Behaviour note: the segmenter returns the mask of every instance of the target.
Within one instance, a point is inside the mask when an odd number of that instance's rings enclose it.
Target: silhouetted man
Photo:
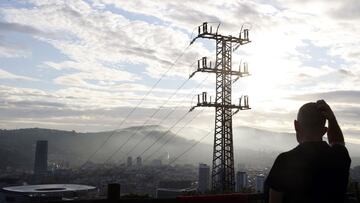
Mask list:
[[[333,112],[327,103],[323,100],[320,100],[315,103],[308,103],[303,105],[299,110],[297,118],[294,122],[297,140],[300,144],[290,151],[282,153],[277,157],[273,166],[268,176],[266,183],[269,188],[269,203],[288,202],[293,202],[310,203],[315,202],[319,203],[336,202],[344,202],[344,197],[348,183],[349,169],[351,161],[347,150],[344,143],[344,137]],[[323,135],[327,132],[328,143],[322,140]],[[324,126],[328,120],[328,128]]]

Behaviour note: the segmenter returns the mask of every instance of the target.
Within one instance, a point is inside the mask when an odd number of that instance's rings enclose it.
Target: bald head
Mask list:
[[[326,119],[318,108],[316,103],[312,102],[303,105],[299,110],[297,117],[297,123],[296,130],[301,132],[301,136],[306,136],[309,138],[322,138],[322,137],[326,131],[325,124]]]

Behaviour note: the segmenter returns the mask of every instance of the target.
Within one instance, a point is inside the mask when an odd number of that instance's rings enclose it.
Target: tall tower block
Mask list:
[[[232,52],[236,50],[239,46],[250,42],[248,29],[241,29],[238,37],[236,37],[229,35],[228,36],[219,34],[218,31],[220,24],[215,29],[206,22],[198,27],[198,35],[193,39],[191,43],[200,38],[215,40],[216,44],[216,59],[214,64],[208,61],[206,57],[200,59],[197,64],[197,68],[194,72],[190,74],[190,78],[198,72],[213,73],[216,75],[216,91],[215,100],[213,101],[208,97],[206,92],[199,94],[197,104],[190,109],[191,112],[196,107],[215,107],[215,123],[214,140],[213,153],[212,176],[212,190],[219,193],[230,192],[235,192],[235,180],[234,161],[233,144],[232,121],[232,116],[240,110],[249,110],[248,97],[246,96],[241,97],[238,104],[232,104],[232,84],[237,81],[240,77],[249,76],[248,67],[246,63],[240,65],[238,70],[232,70]]]
[[[198,186],[198,191],[202,193],[208,192],[210,188],[210,167],[208,165],[201,163],[199,165],[199,169]]]
[[[38,140],[36,144],[35,158],[34,167],[34,174],[37,175],[43,175],[47,173],[48,165],[47,167],[48,157],[48,141],[46,140]]]

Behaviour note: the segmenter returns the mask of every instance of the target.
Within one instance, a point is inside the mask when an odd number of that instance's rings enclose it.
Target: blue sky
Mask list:
[[[11,0],[0,2],[0,109],[1,129],[40,127],[82,131],[92,131],[109,130],[141,124],[160,106],[164,108],[148,124],[159,124],[167,111],[177,106],[176,113],[162,123],[165,127],[170,126],[190,108],[192,98],[189,94],[205,91],[214,94],[214,76],[210,76],[202,83],[207,74],[196,74],[169,102],[165,103],[174,91],[186,80],[194,62],[203,56],[214,58],[214,42],[201,39],[186,49],[184,54],[146,98],[137,111],[122,126],[118,126],[125,116],[142,98],[189,44],[193,30],[204,21],[221,22],[220,33],[236,35],[244,23],[251,23],[250,36],[252,43],[239,48],[234,54],[233,67],[238,67],[241,60],[248,62],[251,76],[240,80],[234,86],[234,102],[242,95],[249,94],[252,110],[240,113],[234,117],[234,126],[247,126],[281,132],[292,132],[292,122],[301,104],[323,98],[331,104],[351,143],[359,143],[360,88],[360,15],[360,2],[355,0],[335,1],[316,0],[303,2],[299,0],[283,1],[201,1],[130,1],[100,0],[52,1],[40,0],[20,1]],[[210,132],[213,126],[213,110],[207,109],[188,128]]]

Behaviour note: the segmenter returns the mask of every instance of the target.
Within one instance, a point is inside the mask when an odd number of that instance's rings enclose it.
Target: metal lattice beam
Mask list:
[[[215,107],[215,126],[214,137],[213,156],[212,179],[212,187],[213,191],[222,193],[227,192],[233,192],[235,188],[234,154],[233,145],[232,118],[234,113],[231,109],[236,109],[235,113],[242,110],[250,109],[248,105],[248,98],[246,95],[242,101],[241,98],[238,105],[232,104],[232,85],[233,81],[232,76],[234,75],[238,78],[248,75],[247,68],[247,64],[243,72],[239,68],[239,71],[232,70],[232,48],[234,43],[237,46],[245,44],[250,42],[248,38],[248,30],[244,31],[245,38],[242,38],[241,31],[239,37],[225,36],[218,34],[218,28],[214,34],[212,27],[208,28],[207,23],[203,23],[203,25],[198,27],[198,36],[193,39],[192,43],[198,38],[216,39],[216,56],[215,67],[211,67],[211,62],[209,66],[207,63],[206,58],[202,58],[202,63],[198,62],[198,67],[196,71],[189,76],[192,77],[197,72],[216,73],[216,93],[214,102],[207,100],[207,96],[205,92],[202,95],[202,101],[200,101],[200,95],[198,95],[198,104],[190,109],[191,111],[196,107]]]

